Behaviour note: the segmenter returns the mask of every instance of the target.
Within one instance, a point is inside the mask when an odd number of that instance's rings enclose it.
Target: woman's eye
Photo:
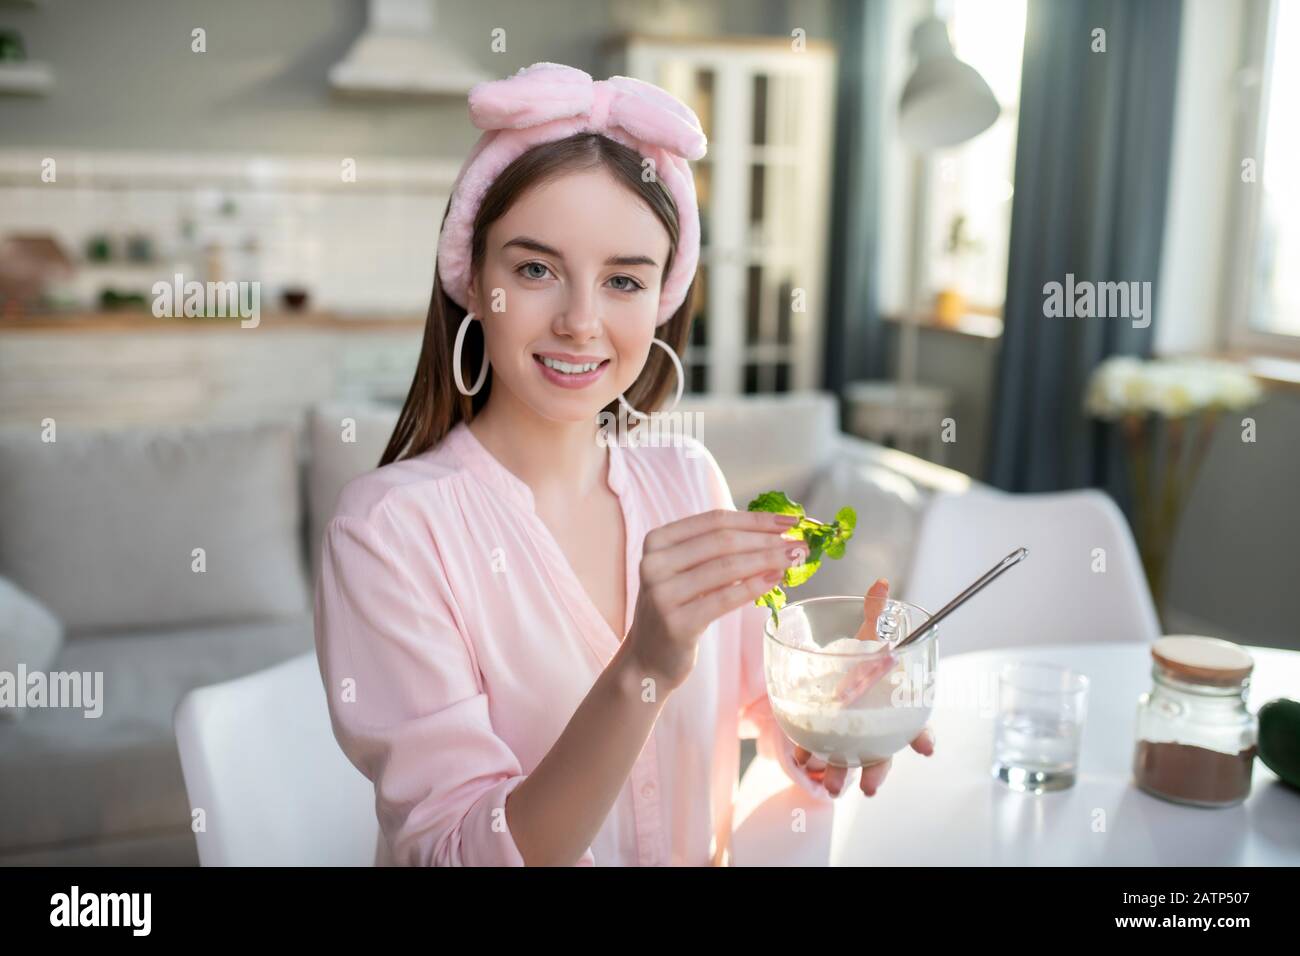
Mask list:
[[[531,261],[523,264],[516,269],[518,273],[529,279],[540,280],[545,278],[550,272],[549,266],[537,261]],[[630,276],[624,275],[613,276],[609,281],[616,283],[621,281],[627,284],[614,286],[617,291],[630,292],[637,291],[644,288],[637,280]],[[539,272],[529,270],[541,270]]]
[[[613,276],[610,281],[626,280],[629,284],[625,286],[618,287],[618,291],[624,291],[629,292],[638,290],[642,288],[641,284],[631,277],[625,275]]]
[[[545,264],[535,261],[523,264],[518,270],[527,278],[534,279],[543,279],[550,270]],[[536,274],[525,271],[535,267],[542,270],[542,274]]]

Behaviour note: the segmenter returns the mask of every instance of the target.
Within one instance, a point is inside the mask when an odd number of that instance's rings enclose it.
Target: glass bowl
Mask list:
[[[892,599],[887,600],[873,639],[860,640],[856,636],[865,619],[863,596],[826,596],[794,602],[779,610],[779,629],[770,615],[765,623],[764,662],[767,692],[776,721],[790,740],[829,764],[850,768],[883,761],[906,746],[923,730],[932,710],[937,661],[937,628],[895,654],[891,649],[931,615],[921,607]]]

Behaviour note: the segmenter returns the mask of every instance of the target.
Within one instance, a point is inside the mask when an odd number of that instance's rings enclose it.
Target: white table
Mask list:
[[[1149,644],[1100,643],[984,651],[941,658],[932,723],[938,741],[935,754],[928,758],[908,750],[896,755],[888,777],[872,799],[854,789],[835,802],[831,832],[830,865],[1300,865],[1300,794],[1286,787],[1258,759],[1254,766],[1251,794],[1242,805],[1209,809],[1172,804],[1139,790],[1132,781],[1137,699],[1152,686]],[[1011,660],[1047,661],[1070,667],[1090,677],[1087,717],[1082,733],[1079,777],[1071,789],[1038,795],[1013,792],[990,774],[996,697],[980,699],[979,688],[996,687],[996,671]],[[1283,696],[1300,697],[1300,652],[1248,647],[1256,662],[1248,704],[1253,712],[1267,700]],[[945,696],[944,685],[962,690],[961,696]]]

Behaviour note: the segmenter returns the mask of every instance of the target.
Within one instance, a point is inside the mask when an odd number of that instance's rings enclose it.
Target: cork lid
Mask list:
[[[1173,635],[1160,638],[1152,646],[1151,654],[1154,660],[1174,677],[1189,682],[1217,686],[1230,686],[1239,683],[1251,673],[1254,663],[1252,656],[1238,645],[1224,640],[1199,636]]]

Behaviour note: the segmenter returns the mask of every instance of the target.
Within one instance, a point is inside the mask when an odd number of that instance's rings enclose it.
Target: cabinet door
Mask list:
[[[751,92],[743,177],[746,185],[744,227],[743,392],[762,394],[816,386],[808,377],[810,350],[817,348],[819,319],[811,321],[810,286],[820,278],[810,274],[820,256],[809,257],[810,247],[820,246],[816,202],[817,169],[820,159],[816,132],[805,114],[812,84],[806,70],[769,69],[760,67],[748,72],[745,80]]]
[[[730,115],[737,77],[707,48],[651,48],[639,46],[630,51],[628,63],[632,75],[642,77],[674,94],[696,112],[708,142],[707,156],[691,163],[695,179],[701,231],[701,248],[697,279],[696,309],[690,340],[683,359],[689,393],[735,393],[738,388],[737,358],[740,346],[737,323],[741,290],[736,266],[724,251],[738,241],[728,230],[740,214],[740,193],[734,176],[725,173],[736,164],[729,156],[739,129]]]
[[[688,390],[725,394],[784,391],[819,387],[824,316],[822,267],[830,173],[829,156],[833,55],[820,49],[793,54],[779,41],[770,47],[634,45],[625,61],[630,71],[672,92],[695,110],[710,144],[706,157],[694,164],[702,234],[696,317],[685,361]]]

